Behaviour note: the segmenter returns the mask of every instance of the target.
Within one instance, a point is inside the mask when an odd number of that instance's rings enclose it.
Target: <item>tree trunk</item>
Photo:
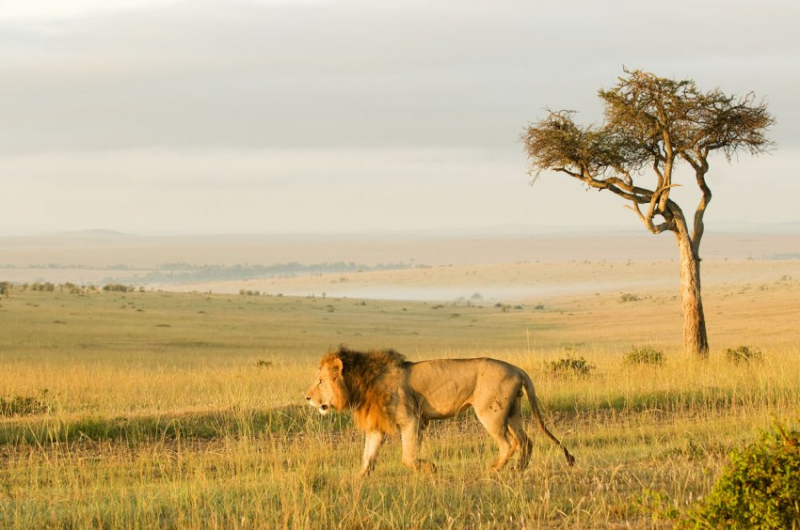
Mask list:
[[[708,357],[709,349],[701,292],[700,267],[700,258],[690,238],[686,234],[676,233],[680,256],[681,298],[684,326],[683,332],[684,348],[686,352],[703,360]]]

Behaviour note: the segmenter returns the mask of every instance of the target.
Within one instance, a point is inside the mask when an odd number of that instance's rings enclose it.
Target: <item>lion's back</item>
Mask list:
[[[499,360],[488,358],[472,358],[470,359],[440,359],[413,363],[407,369],[407,380],[409,388],[417,397],[421,414],[433,419],[449,417],[472,405],[479,396],[491,395],[502,391],[509,381],[512,386],[518,385],[519,372],[514,366]]]

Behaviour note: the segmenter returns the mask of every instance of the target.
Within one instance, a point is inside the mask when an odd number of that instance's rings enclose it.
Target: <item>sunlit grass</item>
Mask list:
[[[717,323],[720,348],[746,344],[763,350],[763,361],[731,365],[719,348],[707,363],[685,358],[679,351],[680,335],[671,336],[673,306],[657,296],[626,304],[611,296],[547,303],[552,309],[435,305],[419,303],[142,293],[74,295],[54,293],[16,293],[0,302],[0,397],[12,403],[0,421],[0,526],[9,527],[368,527],[603,527],[617,525],[670,527],[676,513],[710,490],[731,449],[753,439],[776,418],[795,417],[800,405],[800,343],[787,324],[796,313],[797,286],[789,285],[774,299],[754,291],[708,304],[716,314],[733,316]],[[432,426],[423,445],[424,456],[436,462],[440,471],[433,475],[413,474],[400,464],[399,440],[393,437],[383,449],[375,472],[365,481],[355,479],[363,443],[346,413],[321,417],[301,403],[321,352],[342,342],[357,348],[395,347],[414,360],[433,357],[498,356],[524,368],[533,378],[547,423],[577,457],[576,468],[565,467],[563,455],[527,421],[536,446],[530,467],[521,474],[510,468],[498,474],[487,471],[497,448],[470,413]],[[663,349],[666,360],[661,366],[630,366],[622,360],[633,345]],[[565,357],[584,357],[596,367],[588,376],[555,375],[549,363]]]

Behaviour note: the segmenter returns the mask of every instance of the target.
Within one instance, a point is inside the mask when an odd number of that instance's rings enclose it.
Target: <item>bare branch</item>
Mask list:
[[[626,205],[625,207],[634,211],[649,231],[656,235],[671,229],[670,223],[666,222],[656,225],[655,224],[652,217],[643,215],[637,203],[633,201],[633,205]]]

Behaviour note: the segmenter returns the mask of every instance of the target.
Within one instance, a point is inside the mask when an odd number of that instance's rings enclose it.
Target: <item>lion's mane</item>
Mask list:
[[[331,365],[336,358],[342,361],[342,386],[332,385],[337,396],[337,401],[352,409],[356,426],[364,432],[377,431],[389,433],[396,431],[395,413],[399,398],[398,394],[405,382],[405,367],[408,363],[405,356],[392,349],[384,350],[374,350],[363,353],[341,346],[338,350],[327,354],[320,360],[320,366]]]

